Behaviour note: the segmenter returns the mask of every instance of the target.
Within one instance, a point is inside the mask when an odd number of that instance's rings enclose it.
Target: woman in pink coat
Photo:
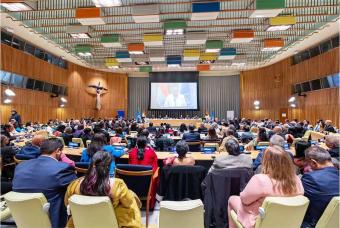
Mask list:
[[[248,183],[245,188],[240,194],[240,196],[231,196],[229,199],[228,205],[229,227],[232,228],[236,227],[230,216],[230,211],[233,210],[237,213],[238,221],[246,228],[250,228],[255,227],[256,219],[259,213],[259,208],[262,204],[265,198],[269,196],[273,197],[274,196],[289,196],[304,195],[304,190],[301,181],[295,173],[295,170],[291,159],[288,154],[280,146],[275,146],[273,147],[268,147],[264,154],[262,169],[262,173],[253,176]]]

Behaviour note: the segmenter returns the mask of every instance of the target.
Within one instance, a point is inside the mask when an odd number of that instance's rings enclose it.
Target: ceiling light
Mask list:
[[[144,54],[144,51],[129,51],[129,54],[139,55]]]
[[[7,10],[15,12],[16,11],[30,11],[34,9],[36,9],[37,4],[34,2],[24,1],[26,2],[14,3],[1,3],[1,6],[7,9]]]
[[[218,49],[206,49],[205,52],[210,53],[216,53],[220,51],[220,49],[216,48]]]
[[[67,103],[67,99],[63,97],[60,98],[61,102],[66,103]]]
[[[295,101],[297,99],[293,96],[289,98],[288,102],[290,103]]]
[[[184,31],[184,29],[168,29],[170,30],[166,30],[166,35],[183,35]]]
[[[108,66],[109,69],[118,69],[120,67],[118,66]]]
[[[69,34],[72,38],[79,39],[86,39],[91,38],[89,34],[85,33],[80,33],[76,34]]]
[[[60,104],[61,109],[62,108],[65,107],[65,104]]]
[[[261,108],[259,106],[255,106],[255,109],[258,110]]]
[[[78,52],[77,54],[82,57],[89,57],[93,55],[89,52]]]
[[[287,30],[293,25],[279,25],[277,26],[272,26],[268,27],[266,31],[271,32],[278,31],[282,31]]]
[[[254,104],[255,106],[259,106],[260,105],[260,101],[256,100],[255,99]]]
[[[7,98],[5,99],[4,99],[3,103],[8,104],[12,102],[12,100],[8,98]]]
[[[122,4],[121,0],[92,0],[92,1],[95,5],[97,7],[110,7],[121,6]]]
[[[296,104],[294,103],[293,103],[289,105],[291,106],[289,107],[296,108]]]
[[[8,87],[4,92],[7,96],[15,96],[16,95],[13,90],[9,89]]]
[[[246,65],[246,63],[242,62],[236,63],[235,61],[234,64],[233,62],[231,66],[240,67],[242,67]]]
[[[180,66],[180,64],[168,64],[167,66],[170,68],[179,68]]]

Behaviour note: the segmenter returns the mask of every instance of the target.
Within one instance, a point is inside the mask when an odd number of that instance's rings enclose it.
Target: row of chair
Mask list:
[[[306,212],[309,202],[307,198],[303,196],[297,196],[293,197],[266,197],[262,205],[259,209],[260,213],[256,221],[255,228],[273,228],[300,227],[305,212]],[[118,223],[109,197],[100,197],[92,196],[74,195],[69,198],[68,213],[72,216],[75,227],[87,228],[98,227],[118,227]],[[42,193],[25,193],[9,192],[3,196],[16,223],[17,227],[35,227],[50,228],[51,224],[49,218],[49,204]],[[160,204],[160,209],[158,221],[158,227],[163,228],[167,228],[174,227],[174,220],[178,228],[204,228],[203,215],[204,211],[202,201],[200,200],[190,200],[188,201],[162,201]],[[339,227],[339,207],[340,197],[334,197],[317,223],[316,228],[328,228]],[[231,210],[231,217],[238,228],[243,228],[242,224],[238,222],[236,213]],[[3,214],[9,215],[8,211],[1,211],[1,218],[4,219]]]

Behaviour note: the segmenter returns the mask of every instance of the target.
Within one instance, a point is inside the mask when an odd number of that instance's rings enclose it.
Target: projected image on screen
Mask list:
[[[197,83],[151,83],[151,101],[150,108],[153,109],[197,109]]]

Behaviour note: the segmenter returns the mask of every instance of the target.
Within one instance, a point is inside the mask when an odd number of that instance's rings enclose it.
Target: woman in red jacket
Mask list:
[[[156,171],[158,167],[158,159],[156,154],[153,148],[148,145],[148,142],[146,136],[142,136],[137,138],[137,147],[131,150],[129,154],[129,164],[140,165],[152,166],[153,171]]]
[[[152,168],[154,172],[158,172],[158,159],[156,154],[153,148],[148,145],[148,141],[146,137],[142,136],[137,138],[137,147],[131,150],[129,154],[129,164],[138,165],[143,165],[152,166]],[[158,173],[154,173],[152,182],[151,191],[150,208],[153,209],[156,201],[156,194],[158,183]]]

